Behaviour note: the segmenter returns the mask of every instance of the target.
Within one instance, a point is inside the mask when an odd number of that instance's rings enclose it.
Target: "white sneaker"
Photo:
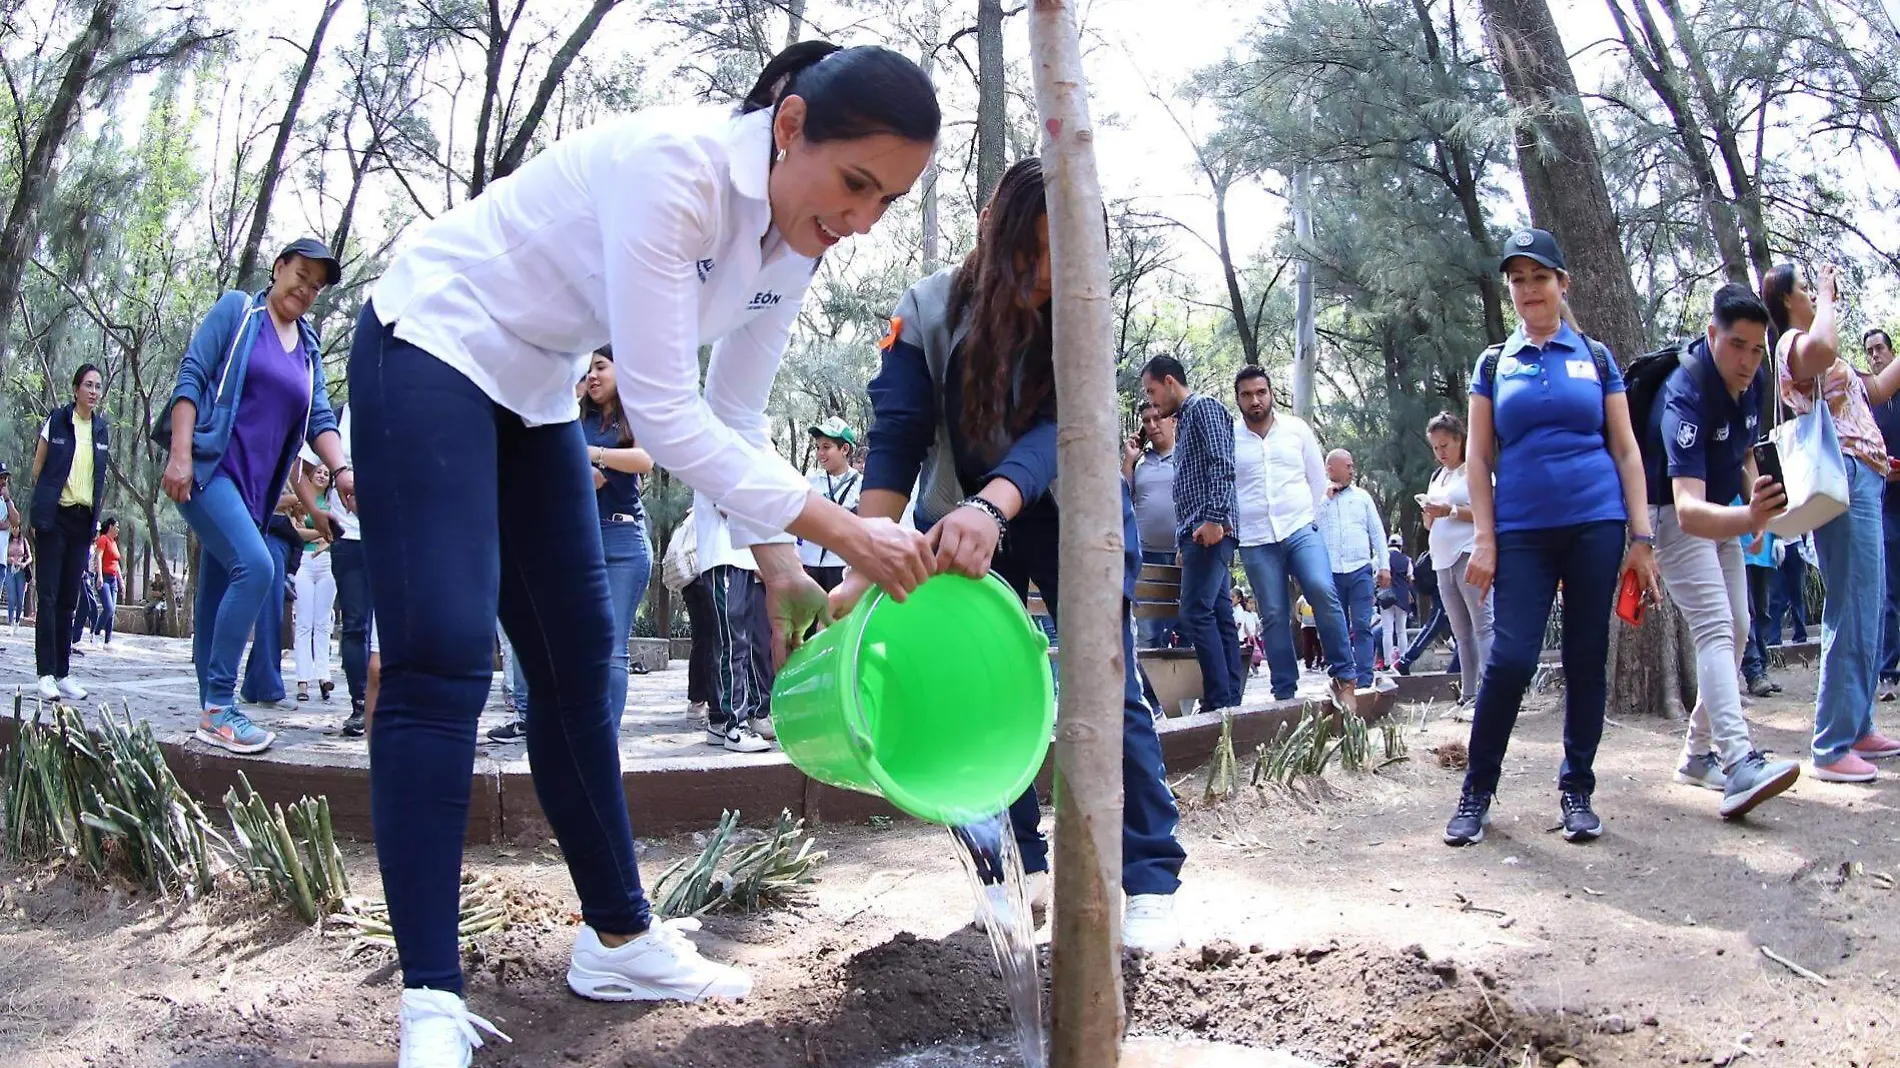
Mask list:
[[[1175,916],[1172,896],[1156,894],[1132,895],[1127,899],[1124,916],[1123,939],[1125,948],[1150,953],[1160,953],[1178,948],[1184,944]]]
[[[1052,899],[1052,875],[1049,870],[1028,873],[1025,877],[1025,889],[1031,912],[1032,923],[1039,928],[1048,918]]]
[[[469,1012],[463,999],[449,992],[425,988],[403,989],[400,1007],[400,1048],[398,1068],[469,1068],[473,1048],[484,1046],[479,1031],[485,1031],[505,1041],[512,1041],[488,1021]]]
[[[567,978],[570,989],[582,997],[605,1001],[668,1000],[695,1001],[710,997],[739,999],[748,996],[753,983],[748,974],[736,968],[704,959],[684,932],[697,931],[701,925],[695,918],[664,920],[655,918],[647,932],[618,948],[607,949],[591,926],[584,925],[575,942]]]
[[[750,719],[750,725],[754,731],[760,737],[767,740],[776,740],[776,730],[772,720],[768,715]]]
[[[56,688],[59,695],[69,700],[83,700],[87,698],[88,692],[69,677],[56,679]]]
[[[57,700],[61,695],[53,676],[47,675],[39,677],[38,684],[38,690],[40,697],[48,701]]]
[[[732,728],[727,731],[723,743],[724,748],[729,751],[743,753],[755,753],[768,751],[773,748],[772,743],[764,739],[748,725]]]

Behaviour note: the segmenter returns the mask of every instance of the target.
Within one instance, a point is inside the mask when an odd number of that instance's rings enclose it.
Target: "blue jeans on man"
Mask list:
[[[1900,682],[1900,514],[1885,512],[1883,516],[1884,531],[1885,577],[1882,618],[1883,639],[1879,673],[1880,680],[1890,686]]]
[[[1138,647],[1145,649],[1159,649],[1171,647],[1177,628],[1177,620],[1170,618],[1149,618],[1136,620]],[[1141,554],[1141,563],[1146,564],[1175,565],[1176,553],[1172,551],[1157,551],[1142,549]]]
[[[1293,645],[1288,579],[1296,579],[1312,610],[1329,673],[1335,678],[1356,680],[1346,618],[1336,593],[1328,553],[1316,526],[1308,524],[1277,543],[1240,547],[1239,552],[1246,575],[1257,600],[1262,639],[1274,700],[1286,700],[1295,696],[1300,672],[1299,662]]]
[[[1374,648],[1373,618],[1375,578],[1373,564],[1368,564],[1355,571],[1331,574],[1338,600],[1345,613],[1352,657],[1353,678],[1361,688],[1373,685]]]
[[[1202,710],[1208,711],[1239,706],[1243,694],[1244,676],[1240,671],[1241,658],[1231,599],[1231,563],[1237,548],[1237,539],[1230,534],[1211,547],[1203,547],[1190,536],[1181,537],[1180,546],[1182,575],[1177,632],[1193,646],[1203,679]]]

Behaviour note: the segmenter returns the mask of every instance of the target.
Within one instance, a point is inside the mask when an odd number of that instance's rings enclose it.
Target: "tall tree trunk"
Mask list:
[[[1608,0],[1608,5],[1634,65],[1670,114],[1677,141],[1702,201],[1703,210],[1723,262],[1723,272],[1728,281],[1749,285],[1749,268],[1740,230],[1731,206],[1723,194],[1697,118],[1684,95],[1668,42],[1663,37],[1646,0],[1633,0],[1641,27],[1640,36],[1631,24],[1619,0]]]
[[[594,0],[588,11],[559,48],[537,87],[536,93],[520,124],[496,160],[489,180],[498,179],[512,173],[524,162],[538,128],[556,91],[575,60],[593,36],[604,19],[622,0]],[[803,3],[798,3],[793,16],[795,27],[801,17]]]
[[[39,240],[38,213],[50,183],[54,161],[77,119],[83,92],[112,36],[119,0],[97,0],[83,30],[71,46],[67,64],[53,98],[42,118],[21,172],[4,225],[0,227],[0,375],[8,370],[12,318],[23,288],[25,269]]]
[[[1123,1023],[1121,988],[1122,681],[1124,674],[1122,635],[1127,616],[1122,594],[1121,486],[1114,456],[1119,433],[1112,347],[1112,288],[1091,122],[1073,6],[1066,0],[1034,0],[1030,34],[1048,197],[1052,267],[1054,371],[1064,427],[1059,444],[1060,561],[1066,612],[1059,662],[1063,693],[1056,736],[1056,908],[1053,928],[1050,1068],[1116,1068]]]
[[[1510,97],[1520,112],[1516,137],[1521,175],[1534,224],[1553,233],[1564,250],[1572,278],[1571,301],[1584,328],[1627,358],[1645,348],[1645,332],[1594,138],[1563,43],[1544,0],[1482,0],[1492,49]]]
[[[1001,0],[978,0],[978,81],[976,187],[976,202],[979,207],[986,204],[1005,168],[1007,121],[1003,33],[1002,29],[1004,16]]]
[[[1439,135],[1437,145],[1441,164],[1451,176],[1450,188],[1460,204],[1467,232],[1481,252],[1481,259],[1488,257],[1491,246],[1491,234],[1469,148],[1463,140],[1453,136]],[[1413,0],[1413,11],[1421,32],[1439,91],[1448,101],[1466,94],[1453,78],[1443,52],[1443,47],[1426,0]],[[1477,284],[1480,292],[1487,342],[1493,344],[1505,341],[1502,288],[1494,271],[1485,268],[1478,273]],[[1456,7],[1449,9],[1447,17],[1454,21],[1454,50],[1456,46],[1455,24]]]
[[[1564,48],[1544,0],[1483,0],[1491,47],[1513,102],[1520,110],[1517,144],[1521,172],[1534,223],[1554,234],[1564,251],[1572,273],[1571,300],[1581,324],[1626,359],[1645,348],[1644,330],[1595,143]],[[1685,683],[1681,666],[1694,663],[1694,652],[1681,647],[1686,634],[1673,607],[1666,604],[1649,613],[1642,629],[1633,631],[1612,620],[1609,708],[1614,715],[1655,715],[1678,707]]]
[[[1732,115],[1707,66],[1699,39],[1678,0],[1658,0],[1671,19],[1676,38],[1729,178],[1735,204],[1739,211],[1749,258],[1757,277],[1764,277],[1773,264],[1770,234],[1756,178],[1747,168]]]
[[[494,130],[496,111],[502,92],[501,84],[507,48],[527,0],[516,0],[514,11],[504,19],[500,0],[487,0],[487,23],[485,36],[482,96],[478,111],[467,196],[471,199],[480,194],[490,180],[490,144],[500,142],[501,134]]]
[[[1295,170],[1292,181],[1292,212],[1296,241],[1300,247],[1300,258],[1296,263],[1295,292],[1296,342],[1292,381],[1292,411],[1302,419],[1311,420],[1315,396],[1315,378],[1317,362],[1317,331],[1313,273],[1309,250],[1313,241],[1310,168],[1300,164]],[[1249,353],[1249,363],[1258,364],[1257,350]]]
[[[941,172],[937,157],[934,152],[922,178],[921,203],[921,252],[923,272],[926,276],[936,272],[940,264],[940,247],[939,188]],[[922,67],[927,77],[931,76],[935,66],[934,47],[925,52]]]
[[[784,46],[788,48],[799,41],[804,28],[804,16],[807,5],[807,0],[790,0],[786,7],[788,18],[788,29]]]
[[[1225,180],[1204,164],[1213,187],[1216,215],[1216,231],[1217,249],[1228,294],[1230,309],[1241,344],[1246,364],[1259,363],[1258,341],[1253,321],[1250,317],[1231,249],[1228,230],[1226,206],[1227,185]]]
[[[265,163],[247,237],[243,246],[233,280],[236,288],[248,290],[257,279],[259,253],[267,230],[274,193],[282,172],[283,162],[305,94],[322,55],[322,44],[333,17],[342,4],[342,0],[327,0],[308,46],[278,127],[270,153]]]

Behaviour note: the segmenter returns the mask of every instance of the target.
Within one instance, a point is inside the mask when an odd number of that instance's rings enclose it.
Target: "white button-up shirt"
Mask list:
[[[1367,492],[1356,486],[1346,486],[1323,502],[1320,508],[1318,523],[1335,574],[1348,574],[1370,565],[1375,572],[1388,570],[1386,535],[1374,501]]]
[[[607,121],[560,140],[476,197],[415,231],[372,293],[377,316],[397,335],[460,371],[496,402],[535,426],[576,419],[574,389],[590,352],[611,341],[615,350],[618,388],[631,432],[657,463],[706,495],[732,518],[735,544],[751,545],[781,530],[801,512],[810,486],[771,446],[764,406],[816,262],[793,251],[772,226],[766,187],[773,144],[769,109],[737,117],[720,108],[657,108]],[[702,397],[697,349],[709,342],[714,347]]]
[[[1277,543],[1314,521],[1318,504],[1324,500],[1327,483],[1321,454],[1314,432],[1301,418],[1277,411],[1264,436],[1249,430],[1244,419],[1234,421],[1235,465],[1239,518],[1238,539],[1241,546]]]

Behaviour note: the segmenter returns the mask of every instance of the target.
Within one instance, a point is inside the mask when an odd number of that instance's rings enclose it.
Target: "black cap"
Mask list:
[[[327,271],[327,285],[335,285],[340,281],[341,271],[339,262],[323,242],[313,237],[304,237],[296,240],[285,247],[277,258],[279,261],[293,254],[325,264]]]
[[[0,460],[0,478],[6,478],[10,476],[10,472],[4,462]]]
[[[1548,231],[1527,227],[1516,232],[1507,241],[1499,262],[1500,271],[1506,270],[1510,259],[1521,257],[1526,258],[1549,268],[1560,271],[1566,270],[1563,254],[1554,237]]]

